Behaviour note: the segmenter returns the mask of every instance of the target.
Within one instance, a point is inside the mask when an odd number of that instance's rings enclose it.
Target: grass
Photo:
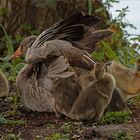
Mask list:
[[[59,133],[55,133],[53,134],[52,134],[44,139],[47,140],[69,140],[69,136],[70,138],[69,134],[63,134]]]
[[[70,122],[67,122],[65,123],[60,127],[63,131],[67,133],[71,133],[74,127],[74,124]]]
[[[2,116],[0,116],[0,125],[6,125],[4,124],[11,125],[22,125],[26,124],[26,122],[22,120],[11,120],[7,119]]]
[[[135,106],[136,109],[140,109],[140,96],[135,96],[137,97],[134,97],[128,100],[128,105],[133,106]]]
[[[11,133],[7,134],[4,138],[1,139],[4,140],[24,140],[20,138],[20,135],[22,134],[16,134]]]
[[[118,132],[111,135],[110,138],[112,140],[133,140],[133,134],[128,132],[122,131],[118,131]]]
[[[132,112],[130,111],[121,111],[117,112],[109,112],[105,113],[105,114],[102,119],[101,122],[101,124],[116,124],[128,122],[129,118],[129,116],[130,116]]]

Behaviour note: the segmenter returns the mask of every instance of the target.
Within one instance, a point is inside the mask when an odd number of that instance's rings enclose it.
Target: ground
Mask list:
[[[128,122],[119,124],[108,124],[110,125],[104,124],[104,125],[99,123],[95,124],[91,122],[80,122],[72,121],[67,118],[56,119],[55,114],[34,112],[29,110],[20,102],[20,104],[17,104],[17,100],[16,96],[11,96],[3,99],[0,99],[0,140],[22,140],[20,139],[27,140],[67,140],[71,139],[80,140],[113,140],[129,140],[133,139],[136,140],[140,140],[140,106],[139,108],[140,102],[139,104],[140,99],[138,99],[131,101],[129,107],[132,112],[132,114],[131,114]]]

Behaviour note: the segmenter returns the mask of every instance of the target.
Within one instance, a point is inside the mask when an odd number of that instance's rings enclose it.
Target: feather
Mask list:
[[[59,39],[73,41],[77,41],[82,39],[83,38],[84,30],[85,30],[84,26],[91,26],[99,22],[100,21],[99,18],[98,18],[94,16],[87,16],[81,15],[83,14],[79,12],[77,13],[72,15],[64,19],[59,21],[53,25],[49,28],[44,31],[40,34],[32,45],[32,46],[37,47],[41,46],[43,43],[49,40],[55,39]]]
[[[77,66],[89,69],[94,67],[94,61],[90,58],[81,50],[73,46],[72,45],[72,44],[67,41],[59,40],[50,40],[43,44],[42,47],[36,48],[32,48],[28,49],[26,56],[26,63],[31,63],[29,64],[40,62],[48,62],[48,59],[60,56],[64,56],[70,64],[70,65],[75,66]],[[66,65],[66,61],[64,59],[60,60],[64,63],[61,64],[65,64],[64,66]],[[58,67],[60,62],[58,62],[58,65],[54,64],[51,65],[56,65]],[[55,64],[57,62],[56,60]]]
[[[54,75],[60,73],[64,71],[69,67],[69,63],[66,62],[66,59],[64,59],[64,56],[61,56],[59,57],[53,62],[48,66],[48,74],[51,75],[51,74]]]

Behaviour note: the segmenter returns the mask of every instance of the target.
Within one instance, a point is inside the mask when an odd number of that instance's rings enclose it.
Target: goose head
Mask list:
[[[30,46],[31,48],[31,46],[36,39],[38,37],[34,35],[31,36],[27,37],[20,43],[20,45],[16,51],[11,55],[10,60],[12,60],[19,57],[23,55],[25,56],[27,51]]]

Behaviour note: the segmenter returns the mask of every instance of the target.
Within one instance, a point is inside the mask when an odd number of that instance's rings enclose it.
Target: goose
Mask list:
[[[68,61],[70,58],[70,62],[76,65],[79,63],[80,64],[79,66],[83,64],[85,67],[89,68],[90,64],[89,65],[88,61],[91,63],[87,57],[84,58],[82,51],[72,46],[69,42],[60,40],[56,40],[55,43],[52,41],[48,41],[46,45],[52,46],[45,51],[43,50],[46,55],[48,51],[48,59],[47,61],[46,57],[44,62],[37,59],[33,55],[34,63],[26,64],[18,74],[16,80],[16,85],[21,99],[25,106],[30,109],[34,111],[43,112],[54,112],[54,100],[52,92],[53,87],[53,83],[60,78],[66,78],[76,73],[70,69],[69,70],[70,65]],[[28,60],[28,58],[27,54],[28,50],[29,49],[25,50],[27,46],[20,48],[21,52],[21,54],[25,53]],[[37,56],[41,54],[39,50],[37,55],[37,53],[35,53]],[[26,42],[26,40],[21,41],[21,45],[22,47],[22,43]],[[68,51],[72,49],[74,50],[70,53]],[[59,45],[61,46],[61,50],[59,50]],[[56,44],[55,48],[51,45],[53,45]],[[19,55],[16,50],[16,55]],[[79,57],[79,61],[77,61],[78,56]],[[29,58],[31,59],[30,56],[29,54]],[[14,58],[13,54],[12,57]]]
[[[111,65],[107,67],[107,71],[113,75],[116,81],[116,84],[119,89],[120,90],[123,97],[126,101],[130,98],[136,96],[140,94],[140,72],[138,68],[139,63],[138,62],[138,58],[136,61],[137,65],[136,63],[136,70],[131,69],[123,65],[122,64],[115,61],[112,61]]]
[[[78,13],[59,21],[46,30],[42,32],[39,36],[30,36],[26,38],[21,42],[19,47],[15,53],[11,57],[11,59],[14,59],[21,56],[21,55],[25,55],[26,64],[18,74],[16,79],[16,83],[17,89],[20,95],[20,97],[26,107],[32,110],[40,112],[54,112],[54,105],[55,101],[53,97],[52,91],[53,87],[53,83],[60,78],[66,78],[71,76],[75,74],[75,71],[69,67],[74,66],[89,69],[93,68],[95,62],[90,56],[86,50],[90,50],[94,49],[91,42],[86,42],[84,45],[83,41],[88,39],[86,34],[89,34],[91,38],[98,40],[97,38],[102,37],[100,38],[105,38],[105,34],[109,37],[112,33],[111,29],[100,30],[95,32],[94,25],[99,22],[99,18],[92,16],[85,16],[80,13]],[[81,49],[81,46],[86,46],[85,48]],[[91,31],[94,30],[94,32]],[[97,42],[99,41],[94,41]]]

